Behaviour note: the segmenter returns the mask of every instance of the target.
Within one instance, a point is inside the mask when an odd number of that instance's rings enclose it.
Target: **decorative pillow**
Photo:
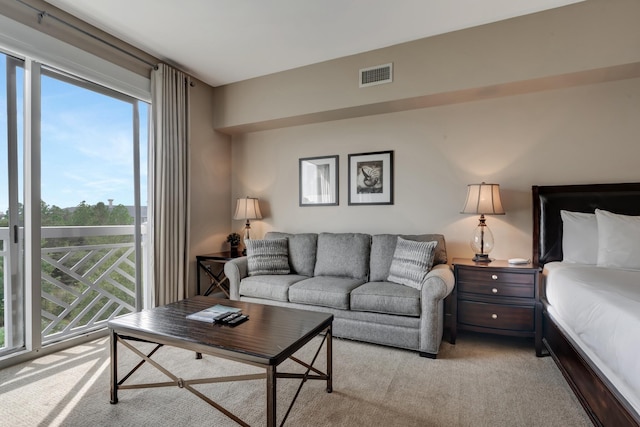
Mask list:
[[[595,213],[586,213],[561,210],[561,218],[563,223],[562,238],[563,262],[596,265],[598,256],[598,225]]]
[[[433,263],[435,249],[437,245],[437,241],[425,242],[411,241],[398,236],[396,246],[391,264],[387,281],[393,282],[405,285],[421,290],[423,282]]]
[[[280,275],[289,274],[290,270],[288,256],[288,249],[287,238],[281,239],[257,240],[246,240],[245,243],[247,251],[248,263],[248,276],[265,275]]]
[[[603,267],[614,267],[628,269],[640,270],[640,216],[630,216],[612,213],[604,210],[596,209],[595,213],[598,225],[599,244],[598,249],[597,265]]]

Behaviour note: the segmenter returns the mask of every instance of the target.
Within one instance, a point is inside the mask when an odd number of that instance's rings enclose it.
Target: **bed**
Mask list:
[[[640,216],[640,183],[608,184],[551,186],[533,186],[533,260],[543,267],[540,293],[541,299],[536,315],[541,332],[536,337],[536,346],[544,347],[553,358],[595,425],[628,426],[640,426],[640,267],[640,257],[634,248],[625,248],[625,240],[634,234],[627,233],[617,240],[608,234],[617,221],[625,221],[635,227],[640,219],[629,216]],[[630,243],[640,249],[640,241]]]

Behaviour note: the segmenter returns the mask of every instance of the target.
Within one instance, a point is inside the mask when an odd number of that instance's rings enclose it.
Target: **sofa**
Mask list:
[[[308,233],[294,234],[270,231],[262,241],[247,241],[247,255],[227,262],[223,269],[229,281],[230,299],[333,313],[333,336],[418,351],[422,357],[436,358],[442,340],[444,327],[444,299],[452,292],[454,285],[453,272],[448,264],[444,236],[437,234],[407,235],[385,234],[372,235],[359,233]],[[404,266],[409,270],[417,268],[414,261],[405,259],[414,257],[412,250],[421,250],[430,245],[430,259],[416,271],[409,271],[410,279],[403,278]],[[263,248],[261,253],[251,248],[259,243]],[[408,248],[412,249],[403,258],[401,250]],[[418,255],[419,262],[429,257]],[[407,281],[408,285],[388,280]],[[281,263],[274,268],[273,261]]]

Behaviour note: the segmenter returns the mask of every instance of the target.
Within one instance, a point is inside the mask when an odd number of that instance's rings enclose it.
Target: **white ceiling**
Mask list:
[[[422,38],[579,2],[580,0],[301,0],[96,0],[87,1],[67,0],[45,0],[50,3],[188,73],[213,86],[221,85]]]

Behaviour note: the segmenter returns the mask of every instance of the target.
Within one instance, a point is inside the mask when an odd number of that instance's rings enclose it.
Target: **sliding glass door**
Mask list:
[[[142,309],[146,210],[147,132],[148,104],[110,89],[29,60],[18,60],[0,52],[1,80],[0,103],[3,107],[0,123],[1,140],[0,156],[0,289],[2,301],[0,322],[0,357],[16,350],[38,351],[45,346],[105,329],[107,321],[114,316]]]
[[[0,196],[0,355],[24,347],[24,295],[22,283],[22,247],[21,243],[22,217],[21,191],[22,187],[22,115],[23,101],[24,65],[23,61],[0,52],[0,104],[2,108],[0,116]]]
[[[106,321],[119,314],[137,311],[137,291],[141,285],[136,256],[140,249],[140,167],[139,121],[141,103],[134,99],[89,82],[43,67],[41,74],[41,242],[41,287],[42,339],[44,344],[105,327]]]

